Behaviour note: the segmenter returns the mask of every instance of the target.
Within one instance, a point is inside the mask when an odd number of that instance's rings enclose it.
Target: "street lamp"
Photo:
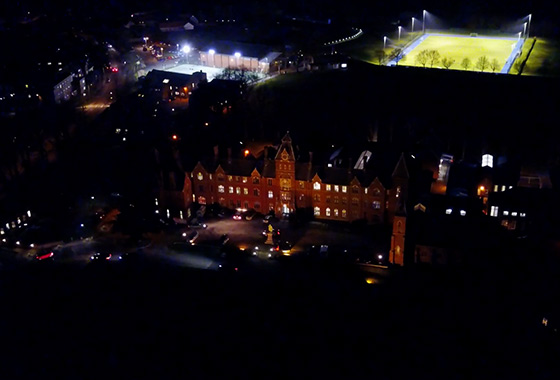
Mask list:
[[[526,37],[529,38],[530,28],[532,18],[532,14],[529,14],[529,18],[528,23],[527,33]]]
[[[415,19],[416,18],[412,17],[412,24],[411,33],[414,33],[414,25]]]
[[[518,35],[518,42],[521,38],[522,32],[519,32]]]
[[[527,28],[528,23],[526,21],[523,25],[523,35],[526,36]]]
[[[238,69],[239,67],[239,58],[241,57],[241,53],[239,52],[235,52],[234,55],[236,58],[236,65]]]
[[[384,46],[383,44],[384,50],[386,49],[387,37],[388,36],[384,36]]]
[[[186,56],[187,65],[189,63],[188,61],[190,50],[191,52],[191,47],[189,45],[185,45],[184,47],[183,45],[182,51]]]
[[[401,37],[402,26],[398,26],[398,40],[400,43]]]
[[[422,32],[424,35],[425,31],[425,24],[426,12],[427,14],[426,10],[423,10],[423,15],[422,28]]]
[[[213,49],[209,49],[208,54],[211,58],[212,56],[212,66],[215,67],[215,50]]]

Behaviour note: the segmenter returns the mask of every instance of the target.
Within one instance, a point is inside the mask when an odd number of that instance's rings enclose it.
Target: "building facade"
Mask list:
[[[317,219],[352,222],[358,220],[366,220],[370,223],[392,223],[397,206],[407,196],[408,180],[408,172],[403,155],[397,162],[390,179],[383,182],[376,176],[368,176],[363,171],[356,171],[351,167],[347,168],[315,166],[310,162],[298,162],[295,156],[290,135],[286,133],[273,158],[265,153],[263,161],[239,160],[228,159],[223,161],[216,160],[205,164],[198,162],[191,171],[186,173],[183,191],[185,198],[203,205],[217,203],[226,208],[245,210],[253,209],[258,212],[265,214],[271,211],[278,215],[286,215],[294,212],[298,209],[306,209]]]

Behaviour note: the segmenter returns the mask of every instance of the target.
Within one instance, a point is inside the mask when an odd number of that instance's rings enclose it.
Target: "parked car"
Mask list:
[[[38,252],[35,256],[35,259],[38,261],[53,260],[54,258],[54,252],[50,250],[45,250],[47,251],[42,251]]]
[[[242,216],[241,212],[237,211],[236,212],[233,216],[233,219],[236,220],[242,220]]]
[[[196,229],[206,229],[207,227],[208,226],[204,223],[196,222],[188,225],[189,228]]]
[[[253,210],[248,211],[245,215],[245,219],[249,221],[253,219],[256,214],[257,213]]]
[[[183,232],[182,235],[186,240],[188,242],[192,244],[194,244],[194,243],[199,236],[199,235],[198,231],[191,231],[189,232]]]

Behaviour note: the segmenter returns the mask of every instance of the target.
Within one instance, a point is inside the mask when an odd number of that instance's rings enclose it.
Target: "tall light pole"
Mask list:
[[[210,49],[208,52],[209,57],[212,57],[212,66],[215,67],[215,51],[214,49]]]
[[[189,63],[188,61],[190,50],[191,52],[191,47],[189,45],[185,45],[186,46],[183,46],[182,50],[183,52],[186,56],[187,65]]]
[[[386,49],[387,37],[388,36],[384,36],[384,40],[383,45],[384,50]]]
[[[529,23],[525,22],[523,25],[523,34],[526,38],[527,37],[526,32],[527,34],[527,24]]]
[[[423,10],[423,15],[422,28],[422,32],[424,35],[425,31],[425,22],[426,14],[426,10]]]
[[[239,70],[239,58],[241,57],[241,53],[239,52],[235,52],[234,55],[236,58],[236,65]]]
[[[518,42],[521,38],[522,32],[519,32],[518,35]]]
[[[526,37],[529,38],[530,28],[532,18],[532,14],[529,14],[529,18],[528,23],[527,33]]]
[[[401,34],[402,26],[398,26],[398,39],[399,43],[401,39]]]
[[[412,17],[412,24],[411,33],[414,33],[414,25],[415,19],[416,18]]]

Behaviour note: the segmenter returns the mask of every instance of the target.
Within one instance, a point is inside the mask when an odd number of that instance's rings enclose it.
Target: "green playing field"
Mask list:
[[[496,71],[501,70],[512,51],[513,47],[518,40],[514,38],[498,38],[447,36],[438,36],[430,35],[408,54],[405,59],[400,61],[398,65],[411,66],[423,66],[415,59],[419,53],[424,50],[435,50],[439,52],[441,58],[445,57],[454,60],[454,62],[449,69],[463,70],[461,63],[465,58],[469,58],[471,64],[468,70],[476,70],[475,65],[478,59],[483,56],[487,57],[489,62],[495,59],[499,62],[499,67]],[[440,61],[432,67],[443,67]],[[425,67],[430,67],[429,62]],[[489,67],[486,71],[492,71]]]

